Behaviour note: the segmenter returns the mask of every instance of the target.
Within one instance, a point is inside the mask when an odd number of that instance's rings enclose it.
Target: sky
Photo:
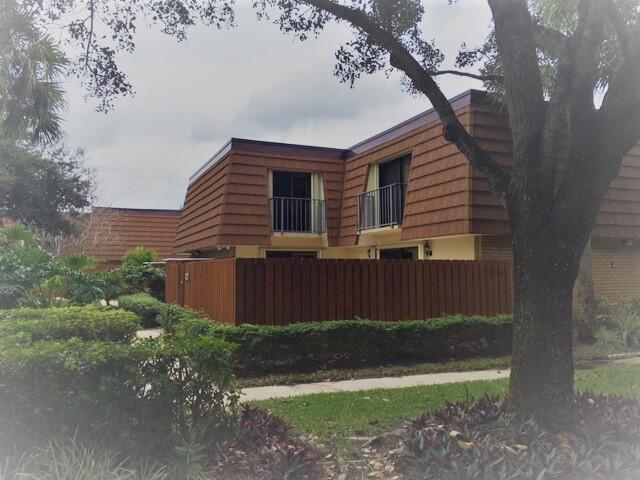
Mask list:
[[[177,209],[182,206],[189,176],[203,164],[231,137],[345,148],[429,108],[427,100],[403,91],[399,74],[364,76],[351,88],[333,76],[334,52],[341,42],[351,37],[347,26],[333,25],[316,38],[301,42],[280,32],[275,24],[258,20],[247,1],[239,0],[236,12],[236,28],[223,30],[199,26],[192,28],[186,41],[180,42],[159,32],[158,28],[138,29],[135,53],[120,55],[119,62],[137,94],[116,101],[115,108],[106,114],[97,112],[95,100],[86,99],[82,88],[76,80],[67,84],[66,140],[69,146],[83,148],[86,154],[86,165],[94,169],[98,186],[98,205],[115,207]],[[490,13],[485,0],[460,0],[450,7],[447,0],[424,0],[426,12],[423,28],[426,39],[435,39],[447,58],[444,66],[452,66],[456,52],[464,41],[471,47],[480,44],[490,29]],[[467,89],[482,87],[478,82],[464,78],[447,76],[438,80],[446,95],[453,96]]]

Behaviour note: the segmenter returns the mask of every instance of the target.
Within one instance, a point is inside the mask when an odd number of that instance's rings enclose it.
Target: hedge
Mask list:
[[[223,441],[235,425],[235,410],[238,398],[232,373],[230,347],[219,339],[184,334],[130,343],[84,341],[80,339],[33,341],[20,344],[0,340],[0,426],[0,451],[9,446],[46,444],[52,438],[76,438],[130,453],[172,454],[193,427],[201,435],[204,443],[213,447]]]
[[[118,304],[120,308],[139,314],[142,324],[145,328],[156,327],[159,325],[157,318],[162,308],[165,304],[147,293],[139,293],[137,294],[125,295],[118,298]]]
[[[161,326],[167,333],[173,333],[177,323],[186,320],[201,318],[201,314],[184,307],[172,304],[167,304],[160,301],[148,294],[144,293],[120,296],[118,300],[120,308],[136,313],[141,317],[143,326],[148,327],[154,327]]]
[[[30,341],[49,340],[60,340],[74,338],[85,340],[98,340],[120,342],[129,342],[135,337],[136,331],[139,327],[139,319],[135,313],[93,306],[85,307],[68,307],[43,309],[29,308],[0,311],[0,335],[6,342],[7,337],[16,336],[21,337],[21,344],[26,338]]]
[[[236,371],[249,373],[262,373],[273,371],[305,370],[323,367],[347,367],[370,364],[380,364],[409,361],[434,361],[504,355],[510,353],[511,337],[511,316],[483,317],[470,317],[456,316],[426,321],[389,322],[360,320],[294,324],[289,326],[273,326],[243,325],[236,327],[210,323],[200,320],[187,320],[180,325],[179,330],[196,330],[237,345],[234,354]]]

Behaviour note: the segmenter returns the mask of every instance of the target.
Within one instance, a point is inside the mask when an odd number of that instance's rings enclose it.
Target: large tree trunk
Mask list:
[[[591,240],[589,241],[585,248],[580,262],[580,266],[576,283],[574,288],[573,309],[573,313],[574,329],[577,335],[578,340],[585,341],[590,341],[594,339],[597,326],[597,305],[593,277]]]
[[[556,425],[571,419],[574,399],[573,382],[572,325],[572,294],[577,272],[577,262],[557,262],[562,255],[549,237],[532,241],[524,235],[514,234],[514,308],[512,365],[510,389],[510,399],[515,411]]]

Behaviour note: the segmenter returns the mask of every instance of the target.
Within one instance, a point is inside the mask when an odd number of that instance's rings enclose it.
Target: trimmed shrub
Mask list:
[[[178,326],[178,330],[204,333],[237,345],[234,355],[237,371],[252,373],[285,370],[305,370],[317,368],[409,361],[432,361],[503,355],[510,353],[511,335],[511,316],[485,317],[467,317],[457,316],[427,321],[389,322],[361,320],[295,324],[288,326],[272,326],[242,325],[237,327],[221,325],[200,320],[185,320]]]
[[[196,320],[205,318],[198,312],[178,305],[170,304],[162,304],[157,320],[160,325],[165,331],[167,333],[172,334],[176,333],[179,325],[183,322],[191,320]]]
[[[142,293],[127,295],[118,298],[120,308],[134,312],[140,316],[145,327],[155,327],[160,326],[168,333],[175,333],[176,326],[183,321],[202,318],[202,314],[181,306],[172,304],[168,304],[161,302],[149,294]]]
[[[125,295],[118,298],[118,304],[120,308],[133,312],[139,315],[143,326],[147,328],[155,327],[159,326],[157,318],[164,304],[149,294],[143,293],[136,293],[138,294]]]
[[[16,343],[0,342],[0,426],[0,451],[17,444],[31,445],[57,438],[76,437],[117,450],[144,454],[173,453],[178,442],[192,430],[197,431],[209,449],[217,448],[235,426],[235,411],[238,399],[231,367],[231,353],[228,345],[218,339],[183,334],[129,344],[73,339]]]
[[[86,307],[67,307],[43,309],[28,308],[0,311],[0,336],[3,342],[9,341],[9,337],[16,336],[20,337],[20,343],[44,340],[61,340],[75,338],[86,340],[98,340],[118,342],[129,342],[134,338],[139,325],[138,317],[135,313],[95,306]]]

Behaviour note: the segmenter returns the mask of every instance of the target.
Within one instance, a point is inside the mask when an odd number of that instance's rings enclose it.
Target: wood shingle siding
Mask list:
[[[339,217],[344,170],[344,150],[318,147],[310,147],[233,139],[227,154],[189,185],[176,240],[176,250],[181,251],[205,250],[216,246],[237,245],[270,246],[271,234],[269,204],[269,170],[280,170],[316,173],[322,177],[324,193],[329,245],[335,245],[338,239]]]
[[[640,146],[636,146],[625,157],[617,177],[613,180],[601,206],[592,235],[595,238],[640,238]],[[472,112],[471,132],[483,148],[493,155],[503,165],[510,165],[512,148],[511,136],[506,113],[498,111],[495,107],[474,104]],[[482,175],[473,171],[470,191],[471,201],[470,219],[471,223],[471,233],[498,235],[509,234],[509,230],[507,213],[489,191],[487,182]],[[559,178],[562,173],[562,166],[559,170]]]
[[[366,190],[368,172],[371,165],[395,158],[408,153],[412,155],[406,202],[405,216],[402,225],[402,240],[411,240],[420,238],[469,233],[468,218],[468,191],[470,168],[466,160],[456,147],[445,140],[442,134],[442,124],[438,119],[418,128],[347,160],[345,168],[345,181],[340,233],[340,246],[352,246],[356,244],[357,236],[357,197]],[[457,113],[463,124],[468,127],[470,117],[470,107],[463,107]]]
[[[125,254],[135,248],[141,246],[155,251],[161,259],[172,255],[177,226],[180,219],[180,210],[153,210],[95,207],[88,219],[88,223],[77,245],[72,245],[68,248],[73,251],[82,251],[92,256],[105,261],[107,266],[119,264]]]

